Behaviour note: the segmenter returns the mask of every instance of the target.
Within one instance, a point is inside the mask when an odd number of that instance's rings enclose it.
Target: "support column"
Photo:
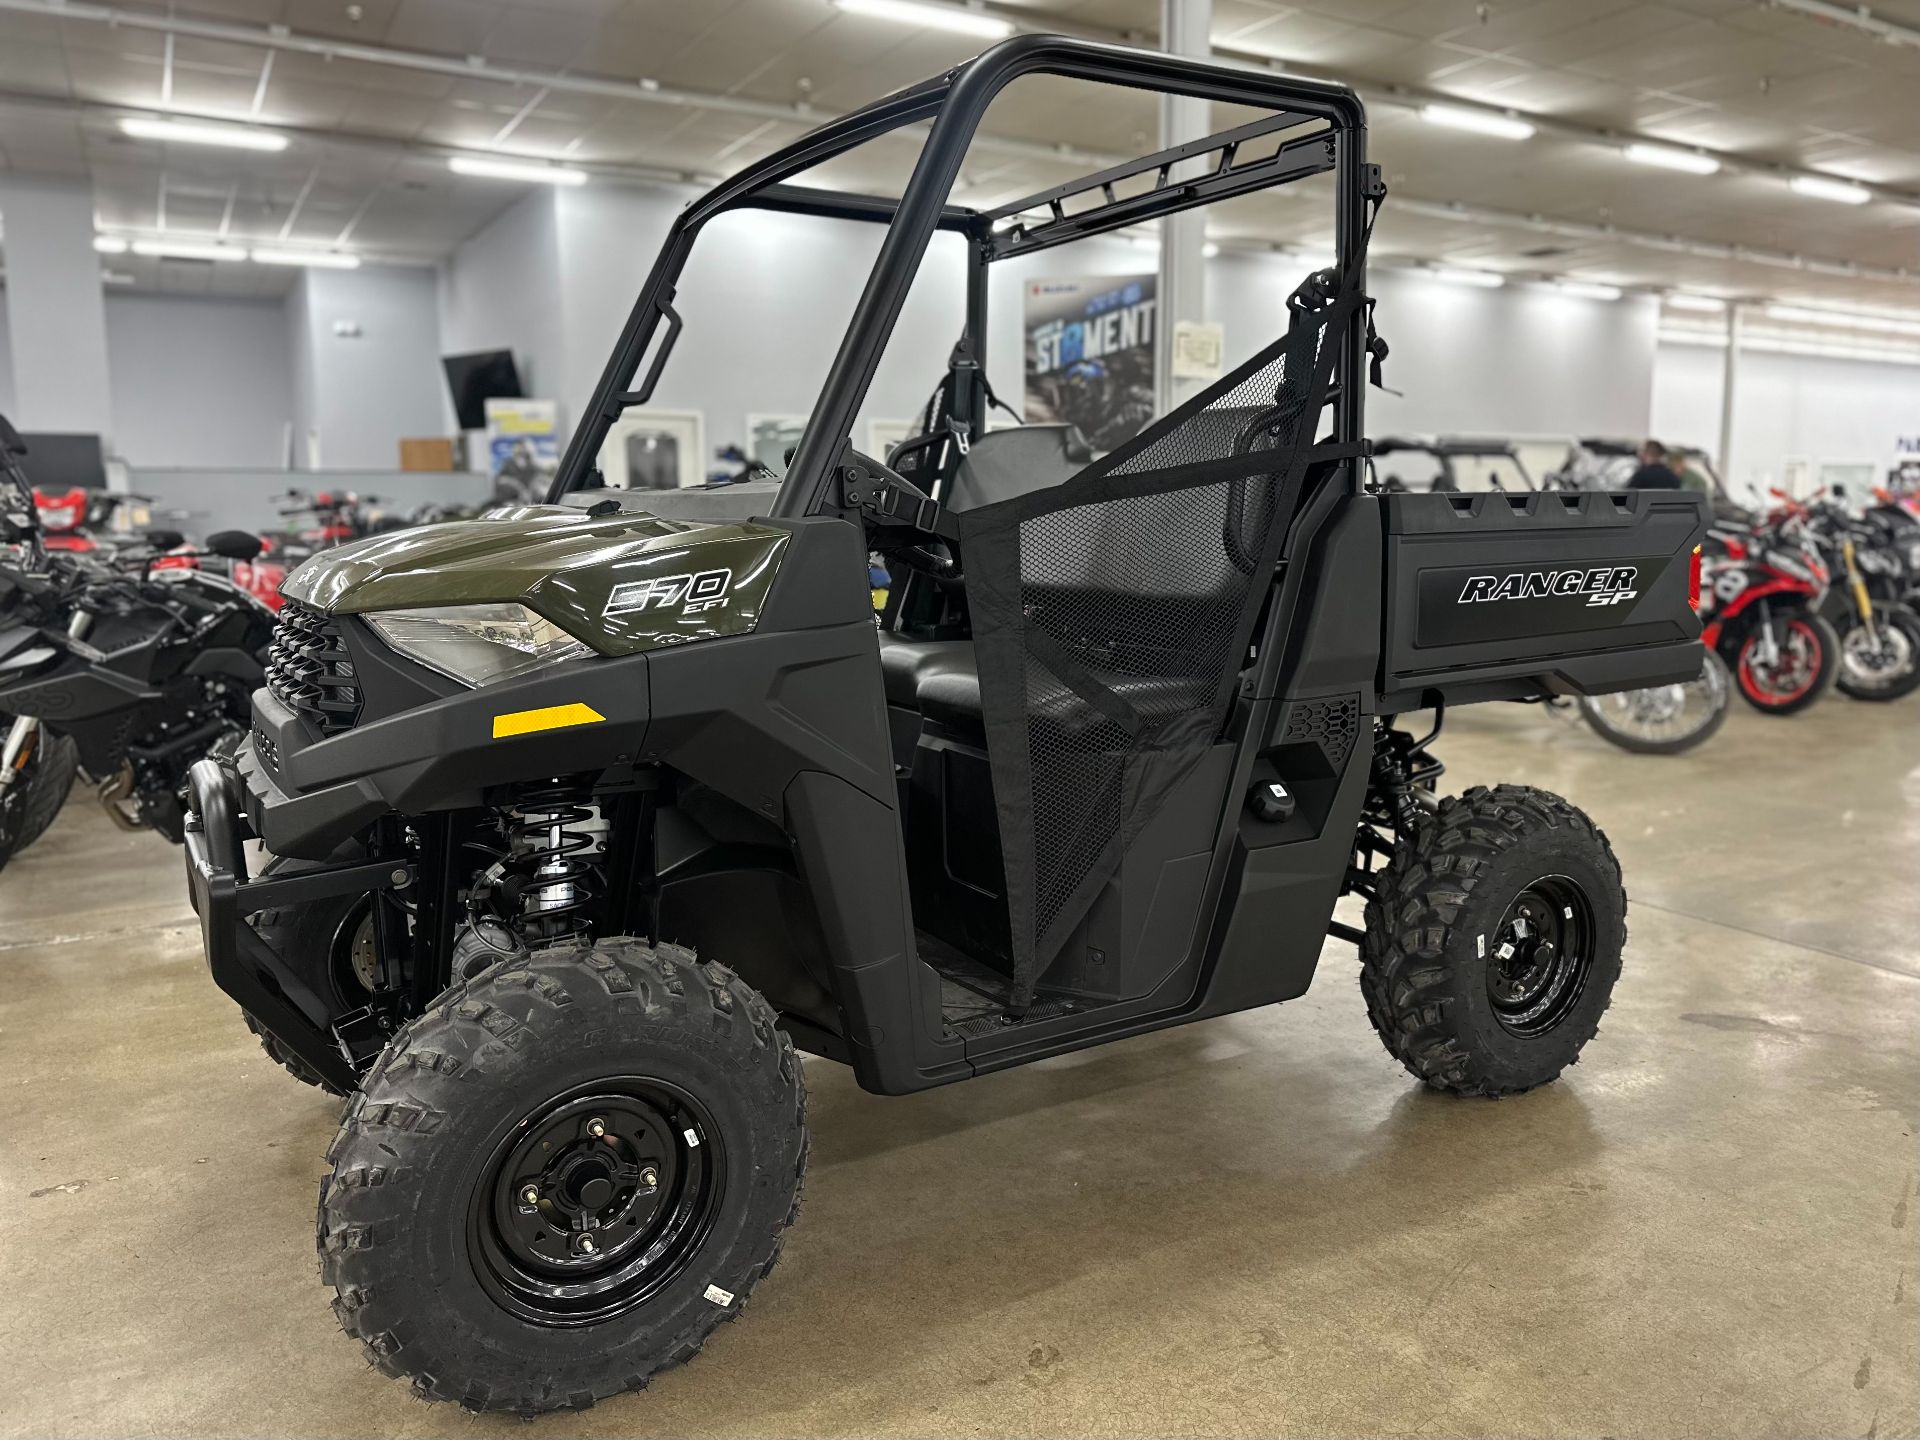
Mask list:
[[[0,214],[7,274],[8,330],[16,396],[14,423],[21,430],[111,435],[111,411],[104,302],[98,254],[93,249],[94,228],[92,195],[88,184],[0,174]]]
[[[1202,321],[1206,318],[1204,243],[1206,206],[1162,218],[1155,330],[1159,410],[1163,414],[1204,387],[1204,381],[1174,380],[1172,373],[1173,335],[1179,320]],[[1168,53],[1203,58],[1209,56],[1212,0],[1161,0],[1161,48]],[[1160,96],[1160,146],[1168,147],[1206,136],[1212,129],[1210,102],[1182,96]],[[1193,161],[1176,171],[1176,178],[1203,168],[1203,161]]]
[[[1724,353],[1719,442],[1716,460],[1723,483],[1731,494],[1735,484],[1732,463],[1732,449],[1741,346],[1744,333],[1745,308],[1739,301],[1729,302],[1727,310],[1727,343]]]

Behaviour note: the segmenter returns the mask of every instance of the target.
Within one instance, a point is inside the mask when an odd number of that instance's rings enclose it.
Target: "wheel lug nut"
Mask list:
[[[590,1120],[587,1127],[589,1134],[596,1138],[603,1138],[606,1132],[606,1127],[603,1120],[597,1117]]]
[[[521,1196],[522,1201],[525,1205],[534,1206],[539,1203],[540,1193],[537,1187],[529,1185],[522,1191]]]
[[[640,1179],[645,1187],[652,1188],[658,1185],[658,1172],[650,1167],[642,1171]]]
[[[597,1246],[592,1236],[584,1234],[579,1236],[575,1244],[577,1252],[584,1255],[591,1255],[597,1253]]]

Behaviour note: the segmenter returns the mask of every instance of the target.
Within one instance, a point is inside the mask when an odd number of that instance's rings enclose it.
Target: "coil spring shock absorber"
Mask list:
[[[519,880],[517,891],[520,926],[531,943],[548,943],[580,934],[591,928],[587,912],[596,897],[596,868],[580,853],[596,846],[595,835],[581,828],[598,817],[594,808],[578,803],[576,789],[559,784],[524,795],[509,818],[511,855],[508,867]]]
[[[1423,818],[1421,785],[1433,782],[1445,771],[1444,765],[1428,752],[1427,747],[1439,734],[1444,723],[1445,705],[1436,705],[1433,729],[1418,739],[1393,727],[1390,721],[1377,724],[1370,800],[1399,837],[1410,837]],[[1428,807],[1432,804],[1431,794],[1425,796]]]

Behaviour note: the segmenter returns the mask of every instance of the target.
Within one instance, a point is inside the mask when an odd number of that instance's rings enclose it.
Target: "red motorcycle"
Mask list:
[[[46,550],[74,553],[90,553],[110,546],[104,545],[99,537],[106,532],[114,511],[127,501],[142,498],[111,491],[76,486],[63,493],[45,491],[35,487],[32,494],[43,535],[43,546]]]
[[[234,586],[249,593],[276,613],[284,603],[280,588],[288,572],[288,565],[271,558],[272,545],[264,537],[260,537],[261,551],[254,561],[216,560],[209,565],[207,554],[195,552],[159,554],[149,562],[148,568],[154,571],[172,569],[209,570],[214,573],[224,572]]]
[[[1784,538],[1769,524],[1749,532],[1715,526],[1702,547],[1701,604],[1704,643],[1724,660],[1742,697],[1764,714],[1792,714],[1814,703],[1832,683],[1840,647],[1836,631],[1818,612],[1829,585],[1828,570],[1818,555]]]

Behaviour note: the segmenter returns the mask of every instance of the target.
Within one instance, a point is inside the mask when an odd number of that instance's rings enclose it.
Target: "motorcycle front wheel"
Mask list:
[[[1713,651],[1707,650],[1699,678],[1686,682],[1580,699],[1580,710],[1587,723],[1604,739],[1630,752],[1644,754],[1679,754],[1704,742],[1723,725],[1731,701],[1727,666]]]
[[[1817,615],[1801,612],[1782,617],[1775,625],[1779,653],[1768,659],[1761,629],[1757,627],[1742,636],[1732,668],[1741,697],[1762,713],[1782,716],[1796,713],[1815,703],[1831,684],[1836,668],[1840,641],[1831,623]]]
[[[72,787],[77,769],[77,751],[71,739],[40,728],[33,734],[22,754],[21,769],[13,784],[0,788],[0,869],[14,856],[29,847],[45,832],[59,812]],[[0,716],[0,733],[11,722]]]
[[[1840,631],[1839,665],[1835,683],[1843,693],[1857,700],[1880,702],[1902,698],[1920,687],[1920,617],[1904,605],[1876,605],[1874,631],[1856,623]]]

